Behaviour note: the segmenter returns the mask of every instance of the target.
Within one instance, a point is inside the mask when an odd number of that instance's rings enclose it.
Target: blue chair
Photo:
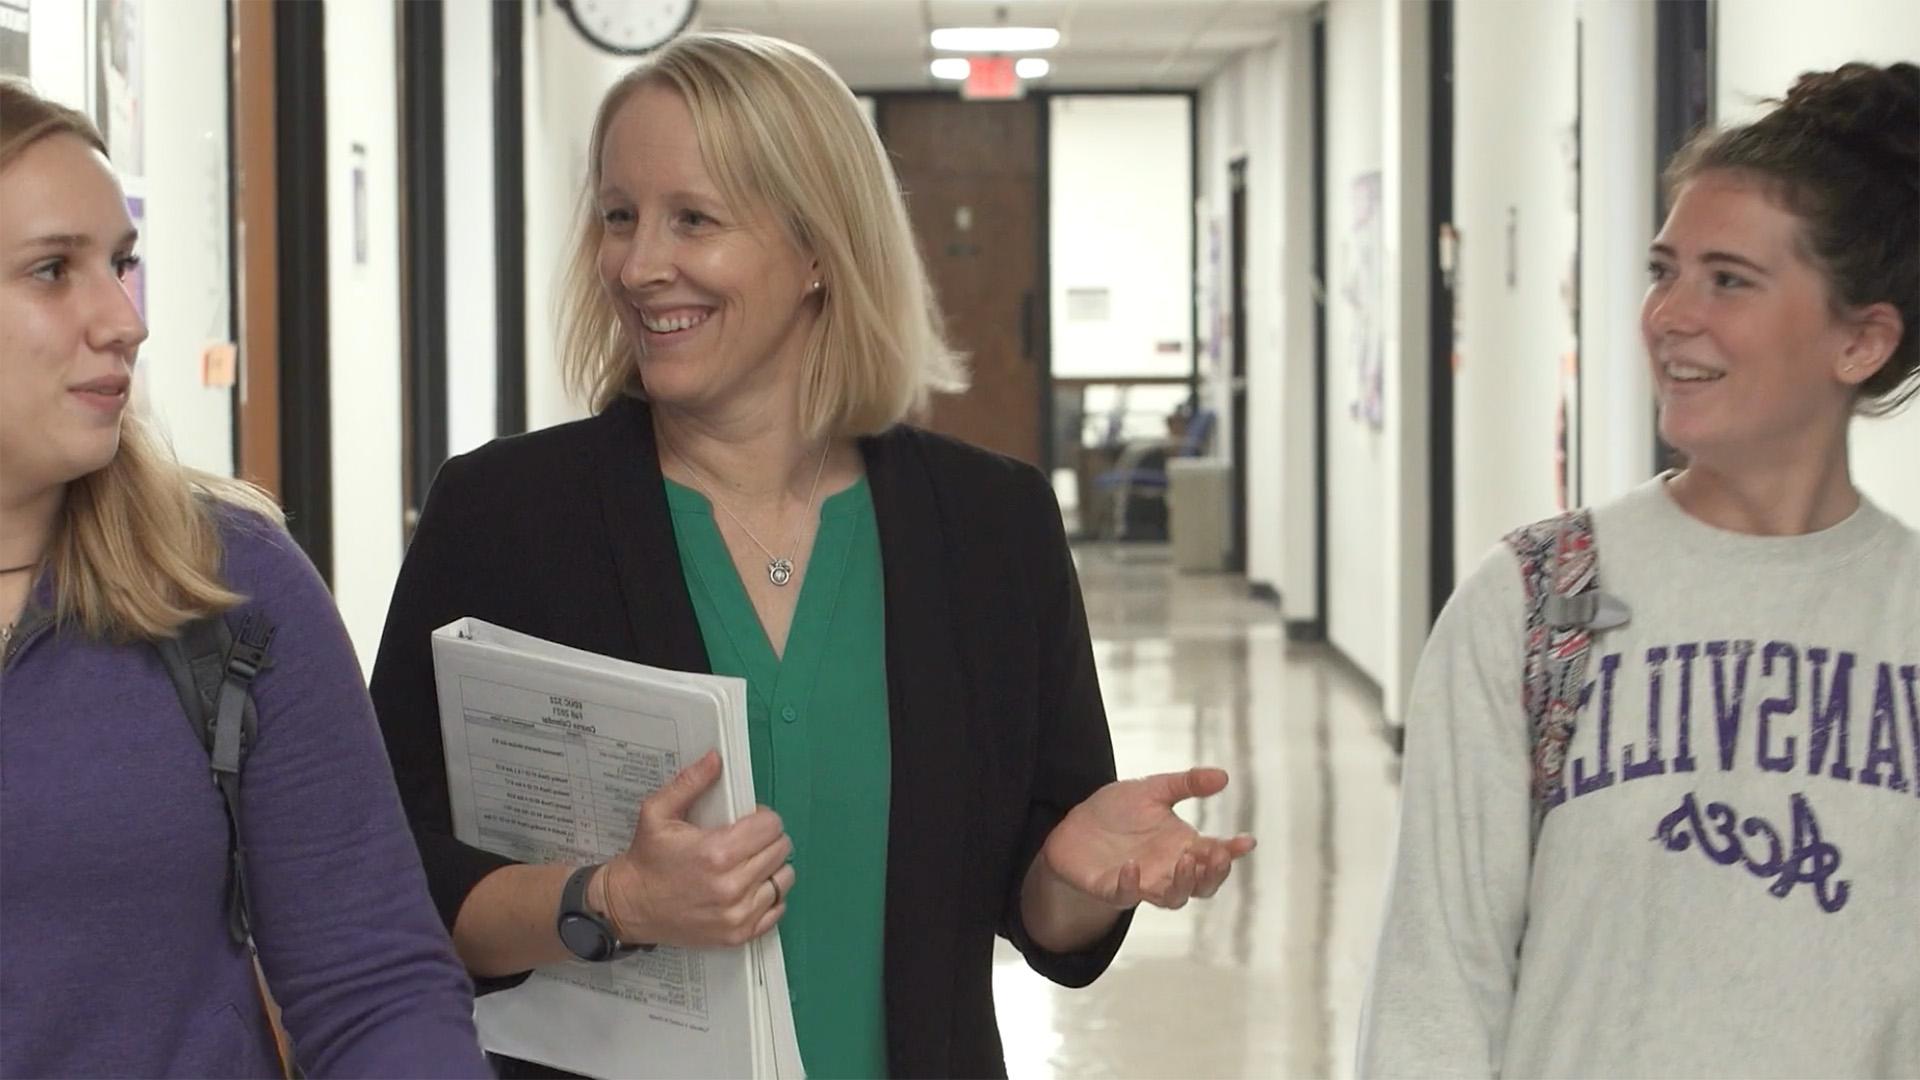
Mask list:
[[[1110,540],[1130,540],[1128,516],[1134,498],[1151,498],[1164,504],[1168,483],[1167,461],[1172,458],[1201,456],[1207,450],[1216,421],[1214,409],[1199,409],[1190,420],[1184,435],[1178,439],[1150,439],[1127,444],[1113,469],[1095,478],[1095,487],[1102,492],[1110,492],[1113,500]]]

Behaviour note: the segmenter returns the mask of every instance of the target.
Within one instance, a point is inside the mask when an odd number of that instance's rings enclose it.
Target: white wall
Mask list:
[[[1385,665],[1379,676],[1388,721],[1402,722],[1404,701],[1431,622],[1430,373],[1430,285],[1433,224],[1429,209],[1430,9],[1424,0],[1391,0],[1385,5],[1383,70],[1385,205],[1384,255],[1385,288],[1385,537],[1378,571],[1386,585],[1384,611]]]
[[[1654,40],[1655,6],[1642,0],[1579,0],[1585,50],[1582,119],[1585,165],[1582,171],[1581,245],[1582,249],[1581,348],[1583,411],[1581,427],[1582,500],[1592,506],[1619,496],[1653,474],[1654,391],[1639,334],[1639,310],[1647,285],[1647,252],[1654,230]]]
[[[1455,378],[1455,580],[1477,566],[1490,546],[1513,527],[1556,513],[1556,413],[1562,404],[1563,363],[1575,345],[1565,292],[1577,239],[1569,154],[1577,104],[1574,6],[1572,0],[1540,0],[1522,5],[1491,0],[1468,0],[1455,6],[1455,220],[1461,239],[1456,298],[1459,308],[1459,365]],[[1651,431],[1614,432],[1614,442],[1638,445],[1650,461]],[[1622,169],[1611,155],[1588,151],[1594,169],[1616,175]],[[1629,238],[1643,237],[1652,209],[1646,203]]]
[[[1852,59],[1883,63],[1899,60],[1920,61],[1920,5],[1903,0],[1858,0],[1813,4],[1792,0],[1722,0],[1717,9],[1717,117],[1722,124],[1748,121],[1764,110],[1754,99],[1782,96],[1800,72],[1829,69]],[[1851,457],[1857,484],[1874,500],[1907,523],[1920,528],[1920,484],[1914,480],[1913,463],[1920,458],[1920,409],[1911,408],[1891,420],[1855,421]],[[1908,334],[1920,333],[1920,327],[1908,327]]]
[[[443,7],[444,63],[445,238],[446,243],[448,455],[463,453],[491,439],[496,432],[497,337],[493,103],[493,45],[491,4],[454,2]]]
[[[1191,129],[1188,100],[1185,96],[1062,96],[1049,100],[1052,344],[1053,375],[1060,377],[1187,376],[1192,366],[1192,221]],[[1077,316],[1070,292],[1102,297],[1101,317]],[[1178,346],[1177,351],[1161,351],[1162,342]]]
[[[1353,241],[1357,180],[1384,170],[1384,111],[1385,6],[1395,0],[1338,0],[1327,10],[1327,159],[1325,163],[1328,275],[1326,418],[1328,425],[1328,627],[1330,640],[1376,681],[1384,684],[1390,660],[1385,618],[1393,583],[1384,575],[1388,436],[1350,412],[1355,396],[1356,308],[1346,296],[1357,280],[1359,256]],[[1378,294],[1368,304],[1377,317],[1384,318],[1386,278],[1378,274]]]
[[[528,428],[538,428],[587,415],[586,404],[568,399],[557,367],[555,305],[586,174],[586,153],[595,111],[606,89],[631,67],[631,62],[595,51],[574,31],[553,4],[520,0],[525,6],[524,85],[525,175],[527,204],[526,363]]]
[[[396,13],[391,0],[325,0],[329,306],[335,598],[364,667],[370,671],[402,553],[401,341],[397,150]],[[367,226],[366,264],[355,262],[354,170],[358,164],[366,170]]]
[[[1432,226],[1428,218],[1428,7],[1416,0],[1336,0],[1327,7],[1327,297],[1328,639],[1382,688],[1386,717],[1396,722],[1428,627],[1430,540],[1428,421],[1428,255]],[[1372,356],[1378,380],[1363,377],[1361,357]],[[1368,201],[1373,203],[1371,231],[1362,227]]]
[[[92,42],[86,5],[75,0],[30,0],[29,80],[38,92],[67,106],[87,110],[91,93],[87,79],[87,54]]]
[[[1303,15],[1287,19],[1276,44],[1243,54],[1203,87],[1200,96],[1201,193],[1198,212],[1207,229],[1201,236],[1203,370],[1210,371],[1210,398],[1223,410],[1229,399],[1222,376],[1231,370],[1231,289],[1228,242],[1229,168],[1239,158],[1247,159],[1248,452],[1247,471],[1248,579],[1277,589],[1286,619],[1305,622],[1319,618],[1315,534],[1312,281],[1311,20]],[[1216,372],[1207,357],[1217,336],[1221,358]],[[1219,273],[1210,271],[1217,241]]]
[[[227,111],[227,44],[222,0],[180,0],[164,5],[143,5],[145,48],[145,150],[146,284],[150,335],[141,352],[150,404],[164,424],[182,461],[222,475],[233,472],[233,393],[230,387],[209,388],[202,384],[201,355],[207,346],[231,341]]]

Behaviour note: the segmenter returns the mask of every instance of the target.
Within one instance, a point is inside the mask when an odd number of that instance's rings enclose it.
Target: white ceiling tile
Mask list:
[[[702,0],[700,25],[737,27],[784,36],[817,51],[852,84],[868,87],[935,86],[925,69],[933,53],[925,37],[930,26],[993,24],[1004,7],[1008,23],[1058,26],[1064,32],[1061,47],[1048,53],[1056,71],[1041,86],[1192,87],[1240,52],[1272,42],[1284,17],[1308,9],[1312,0]]]

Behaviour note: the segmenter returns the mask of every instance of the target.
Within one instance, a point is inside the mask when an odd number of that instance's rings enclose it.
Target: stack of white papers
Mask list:
[[[724,775],[694,805],[688,820],[701,827],[723,827],[755,809],[743,680],[668,671],[572,649],[470,618],[435,631],[433,649],[456,837],[521,862],[584,864],[603,861],[628,850],[641,800],[710,750],[719,749]],[[747,1077],[799,1080],[803,1075],[777,929],[743,948],[701,951],[664,946],[611,963],[572,962],[536,971],[523,986],[479,998],[475,1015],[483,1045],[492,1051],[595,1077]]]

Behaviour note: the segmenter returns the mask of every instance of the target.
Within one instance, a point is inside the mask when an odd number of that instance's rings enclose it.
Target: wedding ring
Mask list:
[[[774,876],[767,879],[769,885],[773,888],[775,899],[772,907],[778,907],[783,902],[784,895]]]

